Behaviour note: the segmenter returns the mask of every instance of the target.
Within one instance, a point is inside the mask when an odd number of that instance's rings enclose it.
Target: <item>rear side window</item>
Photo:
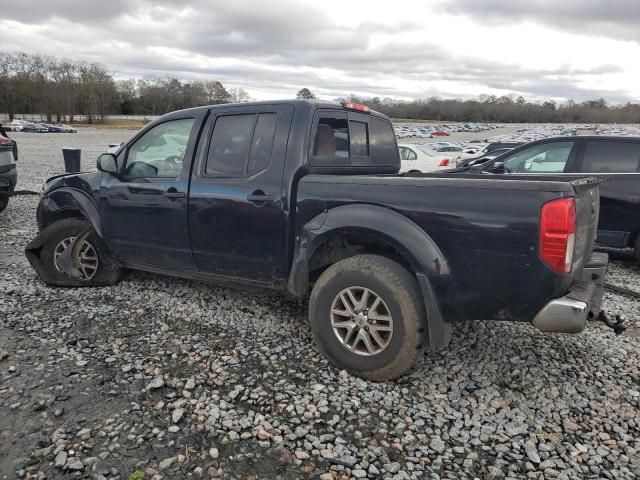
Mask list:
[[[400,147],[399,149],[400,153],[400,156],[402,160],[408,160],[408,161],[417,159],[417,157],[416,153],[412,150],[408,148],[404,147]]]
[[[635,173],[640,171],[640,142],[622,142],[600,141],[587,142],[581,168],[581,172],[598,173]]]
[[[263,114],[251,114],[220,116],[216,120],[209,148],[205,170],[206,176],[216,176],[239,177],[252,175],[266,168],[270,161],[277,122],[277,113],[265,113]]]

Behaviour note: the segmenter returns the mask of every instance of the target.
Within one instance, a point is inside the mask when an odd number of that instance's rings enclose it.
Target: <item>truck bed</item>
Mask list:
[[[344,205],[376,205],[391,209],[412,221],[429,236],[441,251],[447,262],[446,273],[432,280],[445,317],[456,320],[497,318],[519,321],[530,321],[540,307],[547,301],[565,293],[582,272],[582,268],[592,250],[598,215],[598,180],[590,178],[578,179],[561,176],[537,177],[512,175],[505,177],[479,175],[462,177],[454,174],[401,174],[395,175],[310,175],[301,179],[298,189],[297,214],[302,225],[310,221],[322,210],[328,211]],[[538,228],[541,205],[560,197],[575,197],[578,221],[577,241],[572,272],[561,276],[549,268],[538,258]],[[372,225],[385,219],[373,214],[368,220]]]

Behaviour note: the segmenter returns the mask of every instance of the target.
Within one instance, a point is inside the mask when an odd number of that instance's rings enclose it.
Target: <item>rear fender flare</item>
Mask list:
[[[383,241],[395,247],[410,264],[415,273],[422,293],[428,320],[428,343],[432,349],[442,348],[448,344],[451,334],[451,325],[443,321],[438,302],[433,287],[433,283],[450,276],[449,265],[444,255],[430,236],[412,220],[391,209],[369,204],[352,204],[337,207],[322,213],[310,220],[296,237],[292,266],[288,282],[288,291],[299,298],[307,294],[309,286],[309,262],[317,248],[329,238],[340,234],[361,232],[378,236]]]

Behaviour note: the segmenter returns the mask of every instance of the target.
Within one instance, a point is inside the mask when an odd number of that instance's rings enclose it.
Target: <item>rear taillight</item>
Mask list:
[[[563,198],[545,203],[541,209],[540,220],[539,253],[542,260],[556,272],[565,274],[571,272],[575,244],[576,222],[576,207],[574,198]]]
[[[449,166],[449,159],[443,159],[439,164],[440,168],[441,167]]]

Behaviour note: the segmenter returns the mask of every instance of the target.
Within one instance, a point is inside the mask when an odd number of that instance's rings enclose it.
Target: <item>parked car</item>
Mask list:
[[[40,124],[30,123],[27,123],[23,124],[23,132],[40,133],[45,133],[49,131],[49,128],[45,126]]]
[[[47,128],[48,133],[66,133],[66,130],[63,128],[55,125],[43,123],[42,126]]]
[[[77,133],[77,129],[68,125],[64,124],[56,124],[57,125],[53,125],[65,133]]]
[[[100,285],[117,283],[123,267],[230,285],[249,286],[288,292],[292,297],[309,297],[309,323],[319,349],[337,366],[369,379],[384,380],[399,376],[413,365],[425,348],[444,348],[450,341],[453,322],[484,318],[528,322],[545,332],[581,332],[591,312],[598,311],[607,265],[607,254],[592,255],[599,206],[597,180],[571,178],[492,175],[466,179],[455,174],[398,174],[401,159],[390,119],[361,105],[294,100],[202,107],[170,113],[147,125],[115,153],[100,155],[96,172],[59,175],[45,182],[37,212],[39,234],[26,248],[27,259],[46,283],[69,286]],[[144,154],[152,147],[155,155]]]
[[[14,131],[18,132],[22,131],[25,124],[30,124],[31,122],[24,120],[14,119],[11,123],[3,125],[3,128],[7,131]]]
[[[447,136],[451,135],[447,132],[443,130],[436,130],[432,132],[432,136],[436,137],[439,136]]]
[[[424,145],[406,144],[398,144],[401,161],[400,172],[430,172],[442,169],[449,169],[455,167],[457,164],[458,153],[441,153]]]
[[[10,197],[13,193],[17,182],[17,172],[16,168],[17,152],[17,143],[9,137],[1,124],[0,126],[0,212],[6,209]]]
[[[634,248],[636,258],[640,261],[640,137],[592,136],[570,136],[549,138],[521,146],[488,162],[481,166],[474,167],[468,171],[472,173],[509,174],[552,174],[590,176],[605,180],[600,187],[601,197],[601,212],[597,238],[597,243],[604,246],[616,248]]]

